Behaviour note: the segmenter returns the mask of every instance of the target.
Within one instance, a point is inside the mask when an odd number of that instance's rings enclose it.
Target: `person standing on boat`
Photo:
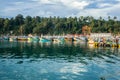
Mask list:
[[[102,42],[103,40],[103,46],[106,46],[106,38],[103,37],[102,40],[103,38]]]
[[[116,47],[118,47],[119,38],[118,40],[117,36],[115,40],[116,42]]]

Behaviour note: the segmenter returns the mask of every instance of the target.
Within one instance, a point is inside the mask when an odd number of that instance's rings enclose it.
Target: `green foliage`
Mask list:
[[[109,15],[108,17],[108,21],[106,18],[106,20],[101,17],[98,18],[100,19],[96,19],[91,16],[85,16],[87,17],[80,16],[79,18],[75,17],[67,17],[69,18],[63,17],[64,18],[56,17],[42,17],[38,16],[34,17],[29,16],[23,17],[23,15],[19,14],[14,18],[0,18],[0,34],[10,34],[11,30],[12,31],[14,32],[11,34],[20,35],[27,35],[31,33],[32,34],[39,34],[37,35],[46,34],[52,34],[50,35],[57,34],[55,35],[62,34],[74,34],[78,33],[76,34],[82,33],[82,27],[85,25],[89,25],[87,26],[91,27],[91,32],[105,32],[109,33],[110,32],[114,34],[118,34],[120,31],[120,21],[118,21],[116,16],[113,17],[113,20]]]

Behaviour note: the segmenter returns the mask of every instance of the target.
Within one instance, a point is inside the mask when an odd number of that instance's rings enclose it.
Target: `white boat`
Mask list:
[[[10,36],[9,41],[16,41],[17,39],[17,37],[11,37]]]

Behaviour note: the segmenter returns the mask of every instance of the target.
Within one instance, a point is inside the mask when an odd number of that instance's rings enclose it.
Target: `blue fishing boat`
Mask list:
[[[9,36],[5,36],[4,35],[3,40],[9,40]]]
[[[38,42],[40,41],[38,40],[40,40],[38,36],[31,37],[33,38],[33,41]]]
[[[52,40],[48,39],[45,39],[47,38],[40,37],[39,40],[40,38],[39,42],[50,42]]]

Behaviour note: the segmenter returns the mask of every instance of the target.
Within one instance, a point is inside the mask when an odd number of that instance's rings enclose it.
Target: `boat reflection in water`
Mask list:
[[[46,80],[103,80],[101,79],[110,80],[119,80],[120,78],[120,50],[119,48],[101,47],[91,47],[87,44],[86,43],[74,42],[55,43],[51,42],[46,43],[34,42],[8,42],[2,41],[4,42],[0,42],[0,80]]]

